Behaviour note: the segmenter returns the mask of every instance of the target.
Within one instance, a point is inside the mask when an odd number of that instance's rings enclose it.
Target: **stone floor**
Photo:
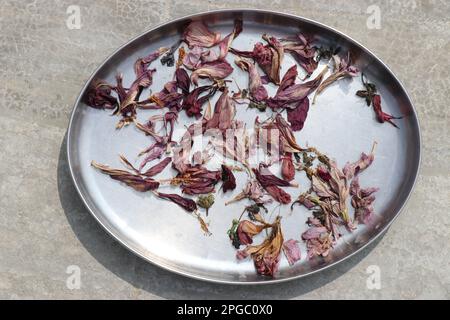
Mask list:
[[[104,0],[24,1],[2,0],[0,6],[0,151],[0,298],[82,298],[168,299],[179,298],[256,298],[275,299],[398,298],[402,299],[423,298],[450,299],[450,214],[450,165],[449,106],[445,99],[449,97],[450,77],[450,3],[442,0],[362,1],[245,0],[209,1],[150,0],[146,1]],[[280,10],[314,19],[342,31],[368,47],[393,69],[409,91],[419,115],[423,141],[423,159],[420,178],[406,209],[383,238],[363,252],[334,268],[307,278],[278,285],[252,287],[215,285],[192,280],[166,272],[139,259],[111,239],[98,225],[83,206],[70,180],[65,152],[65,134],[71,109],[80,89],[91,73],[115,48],[155,24],[192,13],[227,7],[250,7]],[[381,273],[381,290],[369,290],[366,284],[367,268],[372,265],[379,266]],[[81,11],[81,29],[70,29],[67,25],[67,8],[77,4]],[[66,284],[72,264],[81,270],[81,288],[70,290]],[[372,4],[380,9],[380,29],[367,28],[368,8]]]

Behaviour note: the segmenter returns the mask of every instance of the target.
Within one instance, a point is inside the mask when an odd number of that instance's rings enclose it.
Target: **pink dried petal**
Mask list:
[[[290,240],[285,241],[283,245],[283,251],[288,261],[289,265],[293,265],[296,262],[301,259],[301,254],[300,249],[298,243],[298,241],[293,239],[288,239]]]
[[[201,21],[192,21],[187,27],[183,34],[183,38],[186,43],[191,47],[197,46],[202,47],[211,47],[217,44],[220,40],[220,34],[209,30],[207,26]]]

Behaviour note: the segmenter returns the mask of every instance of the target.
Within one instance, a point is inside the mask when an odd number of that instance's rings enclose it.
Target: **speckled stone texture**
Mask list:
[[[450,2],[438,0],[370,1],[231,0],[223,1],[137,0],[0,1],[0,154],[0,298],[100,298],[150,299],[173,298],[239,298],[291,299],[336,298],[389,299],[450,298],[450,269],[449,263],[450,241],[450,138],[448,129],[450,124],[448,99],[450,84]],[[334,268],[307,278],[276,285],[253,287],[215,285],[192,280],[166,272],[137,258],[108,236],[84,208],[71,182],[65,152],[65,135],[70,112],[81,87],[92,72],[114,49],[155,24],[192,13],[227,7],[250,7],[280,10],[314,19],[342,31],[369,48],[393,69],[409,91],[419,115],[423,142],[423,158],[420,178],[405,211],[382,238],[361,253]],[[77,4],[81,10],[81,29],[70,30],[66,25],[66,8]],[[80,266],[82,288],[71,290],[66,287],[67,269],[71,265]],[[377,4],[381,10],[381,29],[367,29],[367,6]],[[381,289],[369,290],[366,284],[370,264],[379,266],[381,273]]]

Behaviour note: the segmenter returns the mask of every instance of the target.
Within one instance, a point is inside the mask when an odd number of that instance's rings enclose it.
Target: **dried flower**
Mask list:
[[[364,153],[361,153],[360,159],[353,163],[351,163],[347,162],[343,169],[343,172],[349,182],[353,177],[354,177],[371,165],[374,160],[375,153],[375,149],[378,142],[374,142],[372,148],[371,152],[368,155],[363,152]]]
[[[222,170],[222,173],[221,178],[223,182],[222,185],[222,189],[224,193],[228,191],[229,190],[234,190],[236,187],[236,180],[233,174],[233,173],[229,167],[225,165],[223,165],[221,166]]]
[[[252,246],[248,246],[244,249],[238,252],[237,256],[242,258],[250,255],[254,262],[258,274],[270,276],[274,276],[278,269],[283,242],[283,235],[281,230],[280,217],[277,217],[272,226],[271,232],[267,238],[259,245]]]
[[[204,86],[198,87],[191,91],[184,99],[182,105],[182,109],[184,109],[189,117],[193,117],[200,118],[202,113],[202,106],[209,98],[215,94],[216,88],[212,86],[206,85],[208,86]],[[207,94],[200,97],[200,95],[208,90]]]
[[[209,208],[213,205],[215,200],[214,198],[214,194],[210,193],[210,194],[202,196],[199,196],[197,201],[197,205],[202,208],[206,209],[206,216],[208,216]]]
[[[86,102],[90,107],[100,109],[112,109],[116,108],[118,103],[116,98],[111,95],[111,94],[115,88],[109,84],[105,82],[101,81],[95,81],[88,91],[86,95]]]
[[[254,59],[262,69],[268,77],[270,81],[276,84],[280,84],[280,75],[279,75],[284,54],[284,50],[282,45],[276,38],[271,36],[263,35],[263,39],[269,44],[265,45],[260,42],[256,43],[254,47],[253,51],[242,51],[231,48],[230,49],[231,52],[240,56]]]
[[[208,78],[211,80],[217,80],[224,79],[232,73],[233,69],[229,63],[224,60],[216,60],[214,61],[201,63],[197,69],[191,74],[191,81],[196,85],[198,85],[198,78]]]
[[[189,212],[194,212],[197,208],[196,202],[191,199],[183,197],[177,194],[169,194],[158,192],[157,191],[156,195],[161,198],[169,200],[173,202],[184,209]]]
[[[236,113],[236,109],[234,100],[228,95],[228,88],[225,87],[222,94],[217,101],[214,108],[214,112],[212,118],[204,123],[204,130],[213,129],[218,129],[223,130],[230,129],[234,119]]]
[[[319,87],[323,77],[327,70],[325,67],[320,74],[314,79],[304,83],[299,84],[295,84],[292,80],[292,75],[293,71],[289,70],[283,79],[282,83],[279,89],[274,97],[267,100],[267,105],[273,109],[284,108],[289,108],[293,109],[297,107],[302,100]]]
[[[167,157],[157,164],[153,166],[144,172],[142,175],[148,177],[152,177],[158,174],[163,171],[172,160],[172,158],[171,157]]]
[[[387,113],[383,112],[381,106],[381,99],[380,95],[376,95],[373,97],[372,104],[377,117],[377,120],[381,123],[388,122],[394,126],[394,127],[398,128],[398,126],[391,120],[396,119],[400,119],[403,117],[396,117]]]
[[[257,224],[252,222],[248,220],[242,220],[239,224],[237,230],[237,234],[239,241],[240,245],[248,245],[253,243],[253,237],[258,234],[263,230],[272,226],[269,224]]]
[[[379,94],[377,94],[377,90],[376,86],[372,83],[365,81],[363,73],[361,75],[361,80],[366,90],[360,90],[356,92],[357,96],[364,98],[368,106],[372,105],[376,115],[377,119],[380,123],[388,122],[397,128],[399,127],[391,120],[396,119],[400,119],[403,117],[396,117],[392,115],[386,113],[382,111],[381,104],[381,98]]]
[[[307,250],[308,254],[308,258],[310,259],[315,256],[322,256],[324,257],[328,255],[333,243],[331,234],[329,232],[326,227],[320,226],[312,226],[306,231],[302,235],[302,239],[306,241]]]
[[[213,32],[209,30],[207,26],[201,21],[192,21],[185,30],[183,35],[183,39],[189,46],[191,48],[195,46],[204,47],[211,47],[217,44],[220,40],[220,33]]]
[[[352,196],[351,203],[355,210],[355,221],[366,224],[370,223],[373,218],[374,212],[373,203],[375,200],[375,196],[372,194],[380,190],[377,188],[371,188],[361,189],[359,183],[359,179],[357,175],[352,181],[350,187],[350,193]]]
[[[201,166],[193,166],[187,165],[183,173],[181,173],[171,180],[171,184],[180,184],[182,192],[190,195],[205,194],[211,193],[215,190],[214,186],[220,179],[220,171],[211,171]]]
[[[247,71],[249,74],[249,90],[252,97],[256,102],[264,101],[268,96],[267,90],[265,88],[262,84],[261,78],[257,70],[255,65],[250,61],[243,59],[237,58],[235,62],[241,69]]]
[[[313,100],[313,105],[318,94],[319,94],[327,87],[336,81],[343,78],[348,77],[352,77],[356,76],[359,70],[355,66],[351,65],[350,52],[346,58],[342,59],[337,55],[333,55],[334,66],[334,70],[332,74],[322,82],[316,91]]]
[[[295,131],[300,131],[303,127],[308,114],[309,108],[309,101],[308,97],[303,98],[294,109],[287,109],[287,119],[291,125],[292,130]]]
[[[181,90],[184,95],[187,95],[189,92],[190,88],[190,84],[191,84],[189,76],[185,69],[181,68],[177,68],[175,72],[176,82],[177,87]]]
[[[123,182],[137,191],[144,192],[157,189],[160,183],[150,178],[146,178],[134,173],[129,172],[124,170],[116,169],[111,168],[105,165],[100,164],[92,160],[91,165],[104,173],[108,175],[113,179]]]
[[[299,33],[295,39],[282,41],[284,49],[286,52],[290,53],[299,64],[306,72],[308,77],[312,74],[317,67],[318,63],[314,58],[316,53],[316,49],[310,45],[310,40],[306,38],[303,34]]]
[[[282,177],[287,181],[291,181],[294,179],[295,175],[295,169],[293,164],[292,155],[291,153],[286,153],[282,158],[282,162],[281,169]]]
[[[266,187],[265,186],[265,190],[278,202],[282,204],[289,204],[291,201],[291,196],[282,189],[274,185],[271,185]]]

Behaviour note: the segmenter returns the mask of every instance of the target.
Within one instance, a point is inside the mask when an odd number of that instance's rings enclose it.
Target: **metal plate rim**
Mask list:
[[[131,252],[146,261],[165,270],[193,279],[212,283],[234,285],[258,285],[280,283],[294,280],[312,275],[330,268],[346,260],[360,252],[372,243],[388,230],[392,224],[404,210],[415,188],[421,168],[422,158],[422,139],[418,115],[411,98],[403,84],[396,76],[392,70],[375,54],[357,41],[337,29],[308,18],[293,14],[271,10],[246,8],[231,8],[206,11],[201,12],[180,17],[166,22],[160,23],[136,36],[119,47],[106,57],[103,61],[92,73],[86,81],[75,102],[70,117],[67,132],[66,151],[68,164],[71,178],[76,190],[84,205],[95,219],[110,236]],[[73,126],[73,121],[79,104],[82,98],[84,93],[95,76],[102,67],[116,54],[133,42],[149,33],[162,27],[176,22],[203,16],[209,14],[218,14],[228,12],[249,12],[284,16],[321,27],[339,35],[368,53],[389,72],[399,85],[404,92],[406,97],[412,108],[413,115],[417,123],[418,145],[418,153],[415,173],[412,185],[402,205],[389,222],[372,237],[368,242],[344,257],[332,263],[326,265],[316,270],[290,277],[279,279],[273,279],[262,281],[248,281],[244,282],[218,279],[213,277],[201,276],[194,273],[183,271],[160,262],[156,262],[151,259],[132,247],[112,230],[102,222],[94,210],[90,206],[77,182],[72,161],[71,147],[72,143],[71,138],[71,133]]]

